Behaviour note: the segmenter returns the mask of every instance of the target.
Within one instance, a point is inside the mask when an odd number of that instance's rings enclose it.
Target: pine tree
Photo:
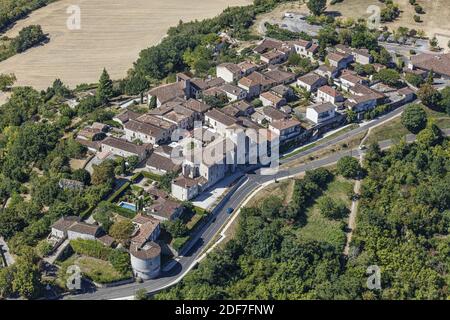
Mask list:
[[[103,69],[103,71],[99,80],[99,85],[97,89],[97,96],[99,100],[103,103],[107,103],[108,99],[112,97],[114,92],[113,91],[113,83],[106,69]]]

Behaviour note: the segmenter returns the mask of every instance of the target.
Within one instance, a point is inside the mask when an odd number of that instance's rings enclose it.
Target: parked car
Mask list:
[[[227,209],[227,214],[231,214],[234,210],[234,209],[230,207],[230,208]]]

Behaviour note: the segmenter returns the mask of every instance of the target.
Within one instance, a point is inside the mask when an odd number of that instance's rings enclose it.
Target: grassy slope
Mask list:
[[[327,242],[331,244],[340,250],[343,249],[346,240],[344,231],[342,229],[342,224],[346,222],[346,218],[342,220],[331,220],[323,216],[320,212],[317,203],[307,211],[307,224],[298,230],[298,238],[305,240],[313,240]],[[339,199],[345,202],[350,210],[351,202],[348,198],[348,194],[353,188],[353,182],[344,178],[337,176],[334,181],[329,184],[327,189],[322,196],[328,196],[334,199]]]
[[[340,221],[336,220],[331,220],[322,216],[316,203],[307,211],[307,223],[304,227],[297,229],[297,234],[300,239],[307,240],[316,240],[330,243],[341,250],[345,244],[345,234],[342,229],[342,223],[346,223],[346,218]],[[291,198],[293,190],[294,179],[289,179],[281,182],[272,184],[260,191],[251,202],[251,204],[258,204],[269,195],[281,197],[285,203]],[[345,202],[350,210],[351,202],[348,198],[348,194],[353,188],[353,182],[337,175],[334,180],[328,186],[322,196],[328,196],[334,199],[340,199]]]
[[[374,142],[386,140],[390,139],[397,142],[403,137],[410,133],[401,123],[401,117],[397,117],[389,122],[372,130],[367,142],[369,144]],[[450,128],[450,118],[443,112],[438,112],[425,107],[424,107],[429,119],[431,119],[442,129],[446,129]]]

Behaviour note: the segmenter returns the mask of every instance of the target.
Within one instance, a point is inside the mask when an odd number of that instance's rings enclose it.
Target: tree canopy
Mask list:
[[[407,105],[401,117],[401,121],[404,126],[411,132],[415,134],[424,129],[427,123],[427,115],[424,109],[419,105],[417,104]]]

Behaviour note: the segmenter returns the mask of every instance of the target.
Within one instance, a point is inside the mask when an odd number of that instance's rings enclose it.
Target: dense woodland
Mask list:
[[[302,241],[295,236],[295,230],[302,227],[305,218],[304,211],[315,200],[331,177],[324,168],[307,173],[306,177],[296,183],[293,202],[287,208],[273,198],[266,199],[259,208],[246,208],[242,210],[236,235],[225,247],[212,253],[177,286],[157,295],[156,299],[444,299],[448,298],[450,262],[449,242],[450,212],[450,155],[449,141],[443,139],[433,125],[419,132],[418,142],[410,145],[403,142],[386,152],[380,151],[377,145],[370,147],[364,168],[365,174],[356,231],[351,246],[350,254],[347,258],[336,248],[327,243]],[[372,265],[378,265],[381,270],[382,290],[369,290],[366,285],[367,278],[366,269]],[[340,170],[341,174],[359,174],[349,161],[344,161]]]
[[[42,7],[57,0],[0,0],[0,32],[8,28],[14,23],[18,20],[23,18],[33,11]]]

